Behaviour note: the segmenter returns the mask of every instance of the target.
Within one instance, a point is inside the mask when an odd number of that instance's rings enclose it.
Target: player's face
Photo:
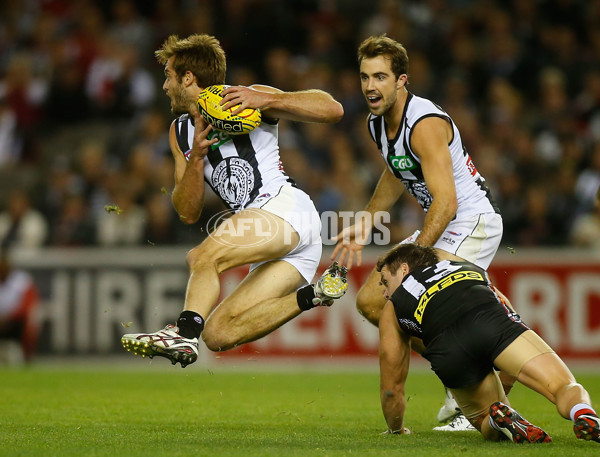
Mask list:
[[[368,107],[371,113],[378,116],[385,115],[396,103],[398,96],[398,89],[404,86],[405,76],[397,78],[392,71],[391,66],[391,61],[387,58],[383,56],[378,56],[373,58],[363,59],[360,65],[360,78],[362,91],[366,99]]]
[[[183,85],[178,79],[173,66],[174,57],[169,58],[165,67],[165,81],[163,85],[163,89],[171,101],[171,110],[173,114],[183,114],[189,112],[189,102],[187,94]]]
[[[387,266],[384,266],[380,272],[381,276],[380,284],[384,287],[383,293],[386,300],[389,300],[395,291],[400,285],[403,279],[406,274],[404,268],[399,268],[395,274],[392,274]]]

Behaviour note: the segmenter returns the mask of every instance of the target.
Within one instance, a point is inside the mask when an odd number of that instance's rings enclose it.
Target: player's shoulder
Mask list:
[[[175,154],[191,149],[191,143],[190,136],[194,129],[194,124],[190,115],[186,113],[174,119],[171,124],[169,131],[169,140],[172,152]]]
[[[406,117],[409,124],[427,115],[447,115],[439,105],[429,99],[412,94],[409,94],[409,97],[407,101]]]
[[[187,134],[188,129],[194,129],[194,125],[191,116],[188,114],[184,114],[172,120],[169,130],[170,134],[173,135],[179,136],[183,133]]]
[[[181,115],[173,120],[172,125],[176,125],[174,126],[185,124],[191,124],[193,127],[192,119],[189,113],[186,113]]]

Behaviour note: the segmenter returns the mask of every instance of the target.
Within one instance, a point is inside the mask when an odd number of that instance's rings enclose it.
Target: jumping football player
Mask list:
[[[163,88],[170,99],[172,112],[181,116],[172,123],[170,130],[170,144],[175,163],[175,187],[172,193],[172,202],[182,222],[192,224],[198,220],[203,209],[205,181],[232,211],[233,215],[225,222],[227,230],[218,228],[186,255],[190,273],[183,311],[175,324],[153,333],[126,334],[121,339],[126,349],[143,356],[163,356],[184,367],[198,359],[199,338],[211,351],[224,351],[265,336],[302,312],[319,305],[330,305],[346,291],[345,270],[334,263],[314,285],[309,284],[315,275],[322,252],[320,219],[312,201],[284,172],[279,159],[278,119],[304,122],[335,123],[343,117],[343,108],[331,95],[320,90],[285,92],[263,85],[249,87],[233,86],[223,92],[223,110],[238,106],[236,113],[250,107],[262,112],[262,123],[248,134],[235,136],[213,130],[198,113],[197,99],[204,87],[225,84],[226,68],[225,54],[216,37],[200,34],[181,39],[171,35],[156,53],[157,60],[166,67]],[[250,272],[231,294],[218,304],[221,289],[219,275],[226,270],[251,263]]]

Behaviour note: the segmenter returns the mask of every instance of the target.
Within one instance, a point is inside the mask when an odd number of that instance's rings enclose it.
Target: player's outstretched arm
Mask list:
[[[388,301],[385,306],[379,322],[380,344],[379,356],[380,364],[380,393],[382,410],[390,433],[402,434],[407,432],[404,426],[404,416],[406,404],[405,395],[405,384],[409,369],[410,357],[410,340],[407,334],[402,331],[398,324],[392,303]]]
[[[360,266],[362,261],[362,250],[366,243],[373,228],[376,213],[389,210],[399,198],[405,188],[395,177],[387,167],[383,172],[379,180],[375,190],[365,210],[371,214],[370,218],[363,219],[355,225],[345,228],[336,236],[332,237],[332,240],[338,242],[330,258],[332,260],[336,260],[339,264],[351,269],[356,258],[356,265]]]
[[[284,119],[303,122],[326,123],[334,123],[340,121],[344,113],[342,105],[338,102],[327,92],[315,89],[292,92],[285,92],[273,87],[262,85],[253,85],[252,87],[232,86],[223,91],[224,98],[222,104],[223,108],[228,109],[239,105],[234,111],[234,115],[248,108],[260,109],[264,116],[274,119]]]

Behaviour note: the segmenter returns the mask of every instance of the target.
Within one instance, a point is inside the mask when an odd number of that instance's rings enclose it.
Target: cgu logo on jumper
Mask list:
[[[217,149],[225,143],[231,140],[231,136],[227,133],[222,131],[212,130],[208,135],[208,139],[211,140],[216,137],[219,139],[217,143],[213,144],[210,146],[211,150],[215,150]]]
[[[388,159],[392,167],[396,170],[400,171],[404,171],[411,170],[417,167],[417,165],[414,160],[407,156],[401,155],[403,156],[389,156]]]

